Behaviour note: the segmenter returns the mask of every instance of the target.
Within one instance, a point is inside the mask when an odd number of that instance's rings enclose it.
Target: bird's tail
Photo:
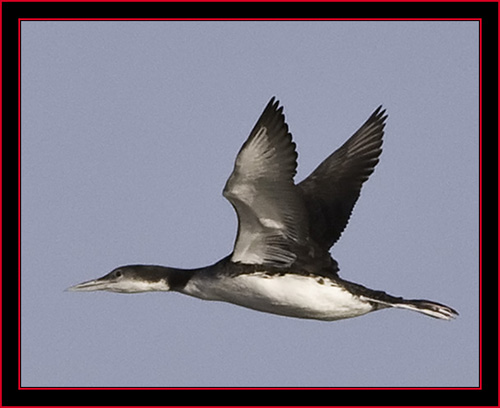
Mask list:
[[[458,312],[452,308],[436,302],[425,300],[409,299],[395,298],[395,301],[387,301],[369,298],[370,301],[379,304],[383,307],[393,307],[406,309],[416,311],[438,319],[451,320],[458,316]]]

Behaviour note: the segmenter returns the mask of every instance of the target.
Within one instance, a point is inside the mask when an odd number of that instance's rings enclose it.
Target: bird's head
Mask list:
[[[151,265],[128,265],[116,268],[109,273],[97,279],[86,281],[68,288],[67,291],[106,291],[122,293],[134,293],[154,291],[167,291],[171,289],[170,281],[173,271],[169,268]]]

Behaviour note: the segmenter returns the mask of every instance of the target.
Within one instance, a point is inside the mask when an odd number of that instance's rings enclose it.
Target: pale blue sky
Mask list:
[[[346,22],[172,22],[46,22],[26,21],[22,22],[22,168],[22,386],[478,386],[478,22]],[[120,264],[151,263],[188,268],[211,264],[231,252],[236,230],[236,215],[221,193],[238,151],[270,97],[274,95],[281,101],[299,153],[297,181],[305,177],[361,125],[380,103],[389,113],[381,162],[363,190],[346,232],[333,250],[343,278],[408,298],[425,298],[448,304],[461,312],[457,321],[447,322],[402,310],[386,310],[349,320],[328,323],[273,316],[222,303],[207,302],[173,293],[128,294],[63,292],[67,286],[105,274]]]

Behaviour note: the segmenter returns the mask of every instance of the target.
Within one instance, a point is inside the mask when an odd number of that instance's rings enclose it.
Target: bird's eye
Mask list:
[[[119,278],[123,275],[122,274],[121,270],[118,270],[114,273],[115,277],[115,278]]]

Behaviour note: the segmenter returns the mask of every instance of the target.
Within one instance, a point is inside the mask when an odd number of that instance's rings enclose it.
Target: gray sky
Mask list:
[[[478,385],[478,22],[458,22],[46,22],[26,21],[22,22],[22,204],[22,386],[390,386],[473,387]],[[386,310],[349,320],[333,322],[308,321],[265,314],[224,303],[207,302],[174,293],[121,294],[63,292],[68,286],[103,275],[120,264],[147,263],[189,268],[211,264],[231,252],[236,230],[236,214],[221,193],[238,151],[268,100],[274,95],[281,101],[299,153],[298,181],[305,177],[328,155],[342,144],[381,103],[389,114],[381,163],[365,185],[348,227],[333,252],[343,278],[396,295],[434,300],[455,307],[461,314],[455,322],[444,322],[404,310]]]

